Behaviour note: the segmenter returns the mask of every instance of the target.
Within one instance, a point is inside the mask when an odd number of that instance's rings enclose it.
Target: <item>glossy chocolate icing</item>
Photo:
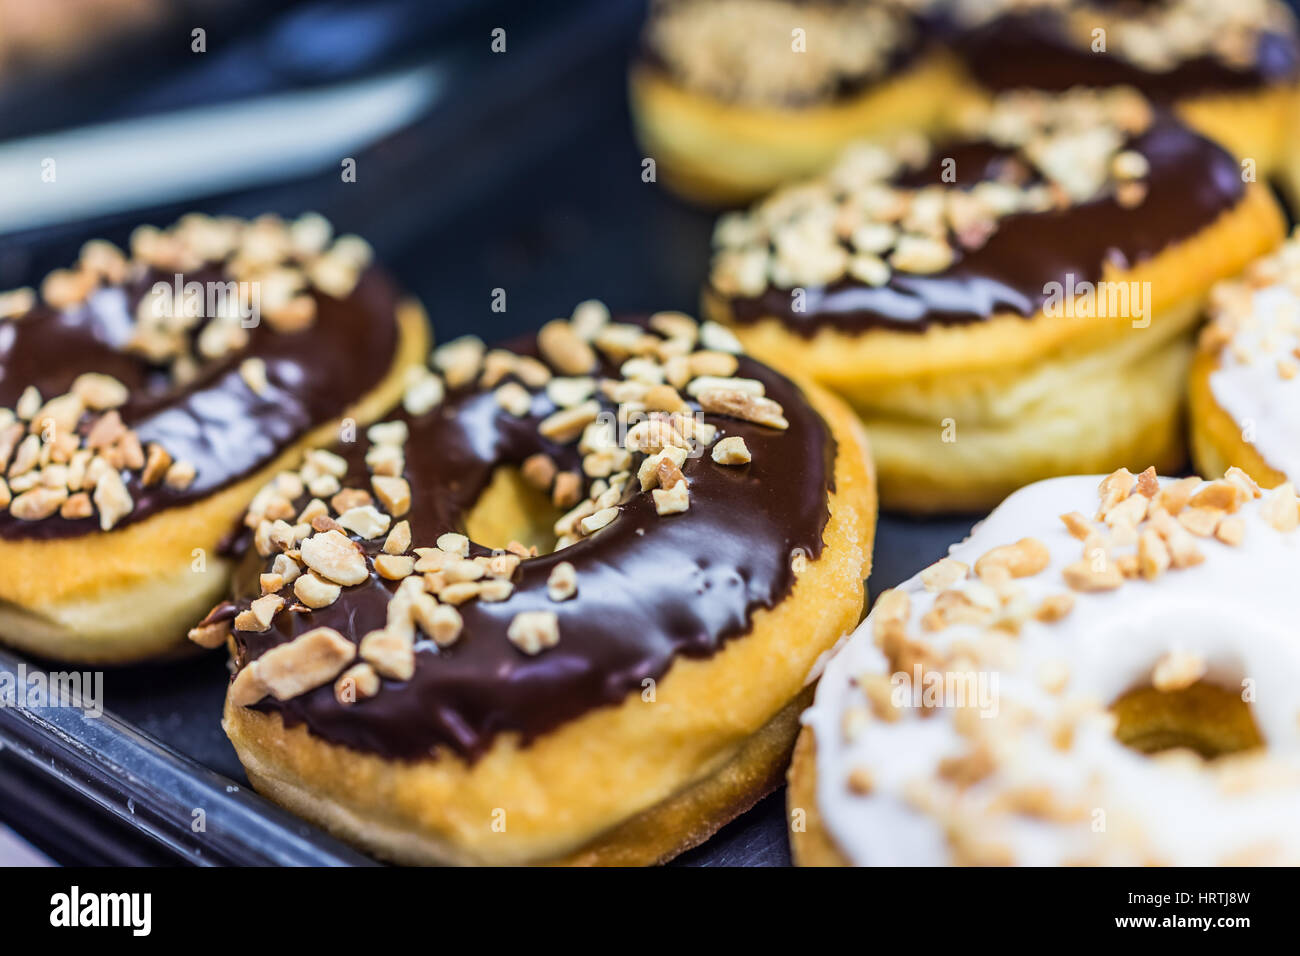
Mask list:
[[[156,282],[174,283],[174,275],[150,272],[128,285],[100,287],[86,302],[58,313],[42,303],[21,319],[0,321],[0,406],[12,408],[25,388],[34,385],[46,400],[67,391],[79,373],[96,372],[112,375],[128,387],[131,397],[119,411],[125,424],[135,429],[142,443],[159,442],[175,460],[192,462],[197,472],[194,482],[182,492],[162,484],[144,488],[139,473],[123,473],[136,508],[116,525],[120,528],[170,507],[195,501],[258,470],[311,428],[338,416],[381,381],[394,362],[398,336],[395,318],[398,296],[395,286],[377,267],[370,267],[349,297],[340,301],[316,290],[317,318],[308,329],[292,333],[273,331],[265,322],[251,329],[247,346],[204,366],[199,378],[179,388],[171,384],[164,369],[125,349],[138,302]],[[22,521],[6,511],[0,512],[0,537],[7,540],[66,538],[100,532],[97,517],[71,520],[56,515],[37,521]],[[260,397],[252,391],[239,374],[240,362],[253,356],[265,360],[270,388]],[[220,281],[224,278],[215,266],[185,276],[184,281]]]
[[[1114,52],[1095,53],[1067,34],[1061,18],[1048,10],[1005,17],[968,31],[956,31],[950,41],[970,73],[983,86],[994,91],[1020,88],[1059,91],[1078,86],[1134,86],[1156,102],[1168,102],[1205,93],[1248,91],[1295,80],[1300,71],[1300,43],[1295,36],[1268,32],[1260,33],[1255,63],[1237,68],[1209,55],[1190,58],[1163,72],[1146,71]]]
[[[946,47],[956,54],[972,77],[989,91],[1024,88],[1059,92],[1079,85],[1099,87],[1126,85],[1135,87],[1158,103],[1204,94],[1253,90],[1295,81],[1300,75],[1300,35],[1265,30],[1260,33],[1254,62],[1247,66],[1231,65],[1208,54],[1184,59],[1167,71],[1148,71],[1115,53],[1096,53],[1070,34],[1060,11],[1040,10],[1010,13],[974,27],[961,28],[941,5],[930,11],[919,11],[910,17],[913,27],[908,41],[894,52],[882,73],[842,77],[818,102],[856,96],[872,85],[892,78],[914,64],[923,54]],[[1089,5],[1107,16],[1139,15],[1144,4],[1138,0],[1095,0]],[[643,37],[640,58],[646,67],[671,74],[663,57]],[[793,108],[812,104],[805,98],[790,96],[784,104]]]
[[[741,435],[753,453],[753,463],[738,467],[719,466],[705,453],[682,468],[691,489],[688,513],[660,517],[649,493],[629,490],[613,523],[562,551],[525,560],[514,575],[515,593],[502,603],[471,600],[459,607],[465,627],[457,643],[442,650],[417,633],[416,672],[410,681],[385,680],[377,696],[342,706],[329,684],[287,701],[266,698],[257,709],[280,712],[288,725],[304,724],[322,739],[391,758],[416,759],[447,749],[471,761],[485,753],[499,733],[516,732],[524,743],[597,707],[616,705],[668,671],[677,657],[706,658],[751,629],[753,612],[779,604],[793,588],[792,554],[800,550],[811,559],[821,554],[836,447],[824,422],[788,379],[744,357],[736,374],[764,381],[768,396],[783,404],[790,428],[780,431],[721,416],[705,416],[724,436]],[[498,465],[520,463],[533,452],[545,451],[567,470],[580,467],[576,445],[557,445],[538,434],[537,422],[555,408],[543,392],[535,396],[530,416],[516,419],[499,408],[491,392],[461,388],[424,416],[397,415],[410,425],[405,474],[412,486],[411,524],[414,547],[429,546],[445,531],[463,531],[466,516]],[[372,573],[369,582],[345,588],[335,604],[316,611],[282,611],[268,633],[235,632],[241,664],[313,627],[331,626],[355,642],[385,623],[386,605],[396,586]],[[552,610],[559,616],[560,643],[534,657],[521,652],[505,636],[512,617],[526,610]],[[578,592],[570,601],[550,602],[545,585],[553,567],[564,560],[577,568]],[[368,443],[360,436],[355,444],[336,447],[351,469],[343,487],[370,487],[363,457]],[[255,596],[256,574],[248,573],[242,583]],[[383,543],[381,539],[361,544],[373,555]],[[520,343],[513,350],[532,355],[531,343]],[[471,555],[491,553],[473,544]],[[281,592],[292,606],[292,587]]]
[[[1150,164],[1148,195],[1140,205],[1126,209],[1111,194],[1065,209],[1039,213],[1020,213],[1001,219],[984,247],[960,252],[955,262],[943,272],[927,275],[894,273],[885,285],[873,288],[846,278],[806,292],[805,311],[795,312],[790,290],[770,287],[757,297],[731,299],[728,304],[737,323],[750,323],[777,316],[790,330],[809,337],[828,327],[851,333],[880,328],[921,333],[930,326],[971,323],[1002,313],[1034,316],[1047,298],[1046,284],[1072,274],[1076,282],[1100,280],[1107,262],[1121,268],[1137,264],[1203,229],[1240,200],[1245,190],[1237,163],[1227,152],[1165,114],[1159,114],[1149,129],[1129,142],[1128,147],[1144,154]],[[934,155],[955,158],[959,187],[1000,172],[1006,155],[980,142],[936,147]],[[939,183],[939,166],[933,165],[922,173],[909,175],[900,183],[912,187]]]

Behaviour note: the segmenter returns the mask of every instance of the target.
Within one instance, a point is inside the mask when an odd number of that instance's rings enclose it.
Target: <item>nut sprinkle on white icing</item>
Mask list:
[[[1240,278],[1218,284],[1211,294],[1211,322],[1201,333],[1200,348],[1217,359],[1217,367],[1211,371],[1209,382],[1214,401],[1236,422],[1244,438],[1274,470],[1300,482],[1300,238],[1293,237],[1274,254],[1253,263]]]
[[[1036,483],[1012,495],[943,560],[878,599],[871,614],[828,664],[805,722],[816,733],[816,808],[835,845],[853,864],[1213,864],[1300,861],[1300,830],[1293,809],[1300,785],[1300,656],[1291,601],[1300,565],[1300,503],[1291,484],[1266,493],[1235,469],[1219,481],[1157,479],[1153,473],[1064,478]],[[1265,746],[1207,760],[1183,749],[1146,756],[1116,740],[1111,704],[1136,687],[1175,692],[1202,680],[1247,700]]]

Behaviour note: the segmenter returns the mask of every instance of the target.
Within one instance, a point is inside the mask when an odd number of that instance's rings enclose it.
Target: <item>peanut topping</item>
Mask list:
[[[338,515],[337,522],[340,527],[365,539],[374,539],[386,534],[392,519],[367,503],[366,505],[349,508]]]
[[[1268,523],[1275,529],[1282,532],[1294,531],[1300,523],[1300,504],[1297,500],[1295,488],[1291,482],[1285,482],[1265,494],[1261,512]]]
[[[447,387],[453,389],[468,385],[476,378],[483,363],[485,347],[481,340],[473,336],[464,336],[443,345],[435,350],[432,363],[443,375]]]
[[[1171,565],[1172,559],[1163,539],[1154,530],[1148,529],[1141,533],[1138,543],[1138,551],[1139,571],[1142,577],[1148,580],[1153,580],[1165,572]]]
[[[573,407],[555,412],[543,419],[539,425],[539,430],[542,435],[561,444],[567,444],[577,439],[587,425],[596,420],[601,410],[598,401],[590,400]]]
[[[1170,651],[1157,662],[1152,675],[1152,684],[1157,691],[1170,692],[1185,689],[1204,677],[1207,669],[1206,661],[1198,654],[1176,651]]]
[[[345,705],[375,696],[379,691],[381,682],[379,676],[369,664],[359,663],[345,670],[337,679],[334,686],[336,700]]]
[[[783,430],[788,428],[789,424],[780,405],[776,402],[766,398],[731,389],[714,389],[700,393],[698,398],[702,408],[706,411],[730,416],[765,426]]]
[[[1004,568],[1014,578],[1030,576],[1038,573],[1047,567],[1050,557],[1048,550],[1041,542],[1033,538],[1025,538],[1013,545],[1007,545],[993,549],[980,558],[975,565],[975,571],[978,576],[984,577],[995,567]]]
[[[445,553],[463,558],[467,557],[469,552],[469,541],[466,536],[458,533],[445,533],[437,538],[437,547]]]
[[[513,416],[522,417],[527,416],[531,408],[532,399],[530,393],[516,382],[508,382],[497,388],[494,394],[495,400],[499,406]]]
[[[550,456],[543,453],[537,453],[528,457],[521,467],[521,473],[525,480],[534,487],[544,491],[549,490],[557,474],[557,468]]]
[[[294,593],[298,600],[307,607],[315,609],[326,607],[334,603],[341,594],[341,586],[330,581],[313,571],[297,576],[293,583]]]
[[[655,454],[669,447],[687,448],[689,444],[671,423],[660,419],[652,419],[637,424],[628,432],[626,440],[628,449],[635,452],[643,452],[649,454]]]
[[[21,318],[30,312],[36,306],[36,296],[33,290],[29,288],[21,288],[7,292],[0,292],[0,320]]]
[[[365,559],[360,549],[337,529],[325,532],[314,534],[303,541],[301,548],[302,560],[310,568],[324,578],[341,585],[355,585],[367,580],[368,574]]]
[[[332,681],[346,665],[356,657],[356,647],[335,630],[327,627],[319,627],[303,633],[293,640],[269,650],[244,669],[251,671],[259,686],[278,700],[287,700]]]
[[[680,480],[669,489],[656,488],[652,492],[655,507],[658,514],[665,515],[680,513],[687,511],[689,507],[689,495],[686,480]]]
[[[413,635],[410,630],[402,631],[395,628],[385,628],[369,632],[363,637],[358,648],[361,657],[372,666],[379,675],[397,680],[409,680],[414,673],[415,662],[413,647]]]
[[[71,520],[77,520],[91,517],[94,512],[94,507],[90,496],[85,492],[79,492],[69,496],[59,510],[61,517]]]
[[[714,446],[712,452],[712,459],[719,464],[728,465],[737,465],[748,464],[753,458],[743,438],[738,436],[731,436],[718,441]]]
[[[1202,537],[1207,537],[1211,536],[1224,516],[1222,512],[1216,509],[1194,506],[1181,511],[1177,519],[1181,525],[1193,534]]]
[[[610,524],[617,516],[620,510],[616,507],[606,507],[582,519],[580,525],[584,533],[592,534]]]
[[[68,498],[67,491],[42,487],[37,487],[23,492],[12,499],[10,503],[10,513],[19,520],[32,521],[40,520],[56,513]]]
[[[1073,590],[1085,592],[1111,590],[1121,587],[1123,580],[1123,575],[1117,564],[1101,549],[1097,549],[1093,556],[1087,557],[1066,567],[1063,572],[1064,579]]]
[[[275,594],[269,594],[258,598],[251,602],[249,608],[236,616],[234,623],[235,628],[246,631],[261,632],[269,630],[274,617],[284,606],[284,599]]]
[[[146,487],[156,485],[163,480],[172,464],[172,458],[158,443],[151,443],[148,448],[145,468],[142,477],[142,482]]]
[[[81,399],[85,406],[91,410],[104,411],[117,408],[126,403],[129,396],[126,386],[112,376],[96,373],[83,373],[73,382],[71,393]]]
[[[269,387],[265,362],[259,358],[248,358],[243,361],[239,368],[239,374],[245,383],[256,395],[264,396]]]
[[[421,622],[423,628],[432,640],[440,647],[446,647],[454,644],[459,637],[463,628],[463,622],[460,613],[453,607],[442,603],[433,608],[427,619]]]
[[[596,363],[596,356],[590,345],[576,333],[568,321],[558,319],[544,325],[538,335],[538,344],[544,358],[562,375],[581,376],[589,372]]]
[[[410,415],[419,416],[426,414],[443,401],[445,393],[443,381],[439,377],[424,369],[412,369],[408,373],[402,400],[403,407]]]
[[[1233,546],[1239,546],[1244,539],[1245,527],[1244,523],[1240,518],[1229,517],[1221,520],[1215,530],[1215,536],[1224,543]]]
[[[943,558],[920,573],[921,579],[926,590],[930,592],[942,591],[947,589],[960,581],[965,580],[969,572],[969,567],[964,563],[948,558]]]
[[[387,511],[396,518],[408,513],[411,503],[411,493],[409,483],[403,478],[377,475],[373,475],[370,480],[375,493]]]
[[[410,549],[411,543],[411,531],[409,522],[403,520],[394,525],[388,535],[383,546],[383,551],[390,555],[402,555]]]
[[[97,480],[92,498],[99,512],[101,530],[109,531],[124,517],[130,513],[133,508],[133,501],[116,469],[106,469]]]
[[[577,592],[577,576],[575,567],[570,562],[560,562],[553,568],[551,573],[548,577],[547,586],[548,595],[552,601],[561,602],[574,596]]]
[[[1067,593],[1062,593],[1047,597],[1039,605],[1035,612],[1035,616],[1038,620],[1049,623],[1060,620],[1069,614],[1073,608],[1076,600],[1073,594]]]
[[[188,631],[187,638],[197,645],[206,649],[213,649],[225,643],[231,632],[231,621],[209,622],[205,620]]]
[[[524,653],[535,655],[557,644],[559,640],[558,618],[554,612],[544,611],[526,611],[516,615],[508,628],[507,635],[510,641]]]
[[[578,503],[581,499],[582,480],[580,476],[572,472],[564,472],[556,475],[552,497],[553,503],[558,507],[570,507]]]

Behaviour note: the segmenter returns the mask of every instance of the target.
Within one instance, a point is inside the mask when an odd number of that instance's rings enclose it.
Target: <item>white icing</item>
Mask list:
[[[969,749],[953,725],[954,708],[940,708],[924,719],[907,709],[897,723],[873,719],[849,742],[842,726],[846,709],[865,709],[865,697],[850,678],[862,673],[886,674],[889,664],[871,639],[875,610],[828,665],[804,722],[816,732],[817,808],[836,845],[856,865],[936,865],[951,862],[950,828],[955,822],[1006,849],[1022,864],[1053,865],[1069,862],[1213,864],[1240,850],[1265,847],[1292,863],[1300,858],[1300,635],[1296,628],[1295,597],[1300,580],[1300,532],[1279,533],[1260,516],[1260,501],[1251,501],[1238,512],[1247,527],[1241,546],[1196,537],[1205,563],[1167,572],[1154,581],[1128,580],[1116,591],[1077,594],[1074,609],[1058,622],[1027,621],[1018,637],[1006,637],[1007,658],[996,668],[999,758],[994,774],[962,792],[939,778],[938,762]],[[1208,664],[1207,679],[1230,689],[1253,680],[1253,716],[1267,746],[1261,750],[1212,761],[1145,756],[1119,743],[1103,711],[1079,723],[1069,751],[1053,746],[1049,729],[1068,701],[1081,695],[1106,706],[1130,688],[1150,685],[1152,669],[1166,653],[1180,650],[1202,655]],[[1033,606],[1047,596],[1067,592],[1061,569],[1081,559],[1082,547],[1057,516],[1072,511],[1094,514],[1100,477],[1072,477],[1040,482],[1013,494],[949,554],[970,566],[989,549],[1030,536],[1038,539],[1051,551],[1050,567],[1018,581]],[[1087,811],[1084,820],[1061,822],[989,809],[990,801],[1009,786],[1043,786]],[[917,576],[900,586],[912,599],[907,630],[943,650],[983,632],[969,624],[927,634],[918,621],[935,603]],[[1051,694],[1038,680],[1043,664],[1066,662],[1070,680],[1063,693]],[[854,794],[845,783],[858,766],[870,770],[874,785],[867,795]],[[918,789],[931,794],[941,810],[921,809],[905,795]],[[1033,716],[1019,731],[1007,725],[1020,707]],[[1104,812],[1104,830],[1094,830],[1098,810]],[[1230,778],[1243,792],[1224,792]]]
[[[1278,359],[1294,359],[1294,351],[1300,344],[1300,297],[1295,290],[1285,285],[1273,285],[1252,292],[1249,318],[1237,325],[1230,344],[1220,352],[1220,367],[1210,374],[1210,386],[1216,402],[1243,429],[1243,435],[1271,467],[1294,480],[1300,480],[1300,376],[1287,380],[1277,372]]]

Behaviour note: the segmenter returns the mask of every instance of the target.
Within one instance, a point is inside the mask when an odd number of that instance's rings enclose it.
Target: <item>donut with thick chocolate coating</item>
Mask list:
[[[1160,0],[1154,3],[1129,0],[1095,0],[1062,4],[1047,0],[1037,3],[955,3],[952,47],[970,84],[989,95],[1026,88],[1060,92],[1079,86],[1098,88],[1129,85],[1238,157],[1260,181],[1273,179],[1293,193],[1300,164],[1286,147],[1300,102],[1300,34],[1293,11],[1281,0],[1245,0],[1223,4],[1214,0]]]
[[[1249,163],[1259,177],[1294,182],[1296,164],[1284,149],[1300,93],[1300,38],[1293,14],[1280,0],[1163,0],[1147,3],[1118,0],[928,0],[900,2],[885,0],[662,0],[653,6],[631,74],[632,104],[642,142],[666,183],[688,197],[714,202],[744,200],[821,169],[851,140],[885,141],[904,129],[946,129],[960,106],[1013,89],[1061,91],[1077,87],[1134,87]]]
[[[186,648],[186,629],[228,586],[231,562],[218,549],[269,476],[298,460],[304,448],[334,439],[342,422],[369,422],[401,394],[406,368],[419,364],[427,348],[427,324],[417,303],[402,298],[359,237],[333,237],[328,221],[311,214],[290,223],[268,216],[249,222],[191,214],[167,231],[142,226],[133,234],[129,256],[105,241],[87,243],[76,266],[49,274],[38,293],[28,288],[0,295],[0,567],[0,639],[42,657],[91,662],[127,662]]]
[[[412,383],[401,410],[351,443],[309,455],[298,484],[320,472],[337,475],[344,489],[328,498],[263,499],[257,504],[295,512],[285,521],[251,519],[253,552],[241,600],[215,608],[193,635],[206,645],[231,638],[237,669],[227,699],[224,725],[254,785],[266,795],[382,857],[412,864],[656,863],[696,844],[776,785],[788,755],[813,662],[859,619],[874,528],[874,485],[865,441],[847,408],[819,388],[800,386],[742,354],[728,332],[677,313],[659,313],[642,322],[613,322],[599,303],[584,303],[571,319],[546,324],[536,339],[488,351],[475,339],[455,340],[434,353],[436,372]]]
[[[1152,461],[1168,471],[1179,467],[1184,452],[1181,419],[1193,328],[1213,281],[1232,275],[1283,238],[1282,214],[1266,186],[1243,180],[1235,158],[1129,90],[1013,93],[970,111],[967,134],[938,142],[915,137],[892,148],[866,145],[851,149],[823,176],[779,190],[746,212],[724,215],[715,232],[716,255],[704,295],[706,315],[731,326],[752,354],[781,368],[796,370],[845,396],[872,432],[884,506],[924,512],[984,510],[1024,483],[1061,474],[1095,472]]]

